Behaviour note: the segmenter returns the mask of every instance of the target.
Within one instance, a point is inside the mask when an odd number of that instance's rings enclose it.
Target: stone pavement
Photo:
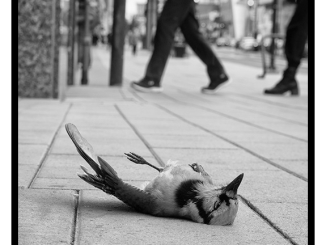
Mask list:
[[[77,73],[76,85],[68,88],[64,93],[63,100],[19,99],[19,244],[214,244],[224,245],[241,244],[307,244],[308,231],[307,188],[308,179],[307,134],[307,74],[301,73],[297,77],[300,83],[301,95],[297,97],[281,96],[266,96],[262,94],[263,89],[274,85],[281,75],[267,75],[264,81],[256,78],[262,69],[245,66],[237,63],[223,62],[234,82],[215,95],[203,95],[198,90],[208,82],[205,68],[194,55],[184,59],[170,58],[163,81],[164,92],[160,94],[145,94],[132,91],[129,87],[129,81],[142,77],[149,55],[147,51],[141,51],[134,58],[128,48],[125,52],[124,81],[122,87],[108,87],[109,52],[102,48],[92,50],[92,66],[89,77],[89,86],[79,86],[80,77]],[[75,124],[83,135],[93,146],[96,152],[113,166],[122,179],[136,186],[156,176],[155,170],[129,162],[122,153],[131,151],[141,155],[157,166],[171,158],[186,163],[200,162],[216,183],[227,183],[243,172],[244,178],[239,188],[240,202],[237,218],[232,226],[222,227],[199,224],[190,221],[171,218],[159,218],[138,213],[114,197],[108,195],[82,181],[75,173],[81,172],[79,165],[88,166],[79,155],[65,131],[64,125],[69,122]]]

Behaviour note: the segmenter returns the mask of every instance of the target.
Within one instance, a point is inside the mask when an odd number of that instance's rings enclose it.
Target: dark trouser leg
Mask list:
[[[210,46],[203,36],[199,30],[199,25],[198,21],[195,16],[195,10],[193,6],[189,12],[185,19],[181,25],[181,30],[186,40],[186,41],[196,54],[202,61],[206,65],[209,78],[211,82],[218,81],[222,80],[221,79],[220,75],[225,76],[225,72],[222,65],[212,50]]]
[[[135,55],[137,51],[137,45],[133,45],[132,47],[132,51],[133,55]]]
[[[308,0],[299,0],[298,4],[294,13],[288,25],[286,34],[285,49],[285,54],[287,59],[288,65],[283,74],[282,78],[273,88],[264,90],[264,93],[269,94],[283,94],[289,91],[293,95],[299,95],[299,88],[297,82],[295,78],[296,73],[301,61],[308,35]]]
[[[167,0],[164,6],[160,16],[158,20],[156,32],[154,42],[154,49],[146,70],[144,79],[154,81],[156,85],[159,85],[161,80],[162,75],[173,44],[174,36],[176,30],[180,25],[186,16],[189,10],[193,4],[193,0]]]
[[[307,40],[308,34],[308,0],[299,0],[298,4],[294,13],[288,25],[286,34],[285,51],[286,59],[287,57],[288,67],[285,71],[284,76],[295,76],[297,69],[300,64],[304,49]]]

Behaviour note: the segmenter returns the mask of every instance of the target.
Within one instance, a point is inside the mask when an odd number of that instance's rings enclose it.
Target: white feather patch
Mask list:
[[[175,165],[180,161],[176,160],[173,160],[169,159],[167,162],[167,165]]]
[[[140,185],[140,189],[143,190],[144,190],[149,183],[150,183],[150,181],[146,181],[144,182]]]

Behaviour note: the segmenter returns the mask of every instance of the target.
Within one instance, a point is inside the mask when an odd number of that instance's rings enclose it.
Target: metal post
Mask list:
[[[122,86],[123,66],[124,45],[125,41],[125,14],[126,0],[114,0],[113,22],[112,39],[111,66],[110,73],[110,77],[109,86]]]
[[[74,59],[75,39],[75,18],[76,10],[75,12],[76,6],[76,1],[74,0],[70,0],[69,13],[69,24],[68,43],[68,65],[67,72],[68,70],[67,79],[67,85],[73,85],[74,83]]]
[[[273,15],[272,19],[273,23],[272,30],[272,34],[277,34],[277,18],[278,4],[278,0],[274,0],[273,3]],[[270,53],[271,53],[270,60],[270,65],[269,69],[271,70],[275,70],[276,69],[274,64],[275,62],[275,39],[273,36],[271,40]]]
[[[84,29],[83,48],[83,56],[82,69],[82,73],[81,84],[83,85],[87,85],[88,83],[88,75],[89,61],[90,47],[91,39],[89,33],[89,23],[88,8],[89,10],[88,1],[86,0],[84,0]]]

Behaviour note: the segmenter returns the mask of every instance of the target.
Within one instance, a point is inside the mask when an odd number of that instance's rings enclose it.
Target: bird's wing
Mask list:
[[[65,126],[67,132],[77,149],[79,153],[88,163],[93,169],[96,173],[100,175],[102,171],[100,170],[98,161],[97,160],[97,156],[94,151],[92,146],[88,143],[86,139],[82,137],[77,128],[74,124],[68,123]]]
[[[94,170],[97,174],[97,177],[91,174],[83,167],[84,174],[78,176],[90,184],[108,193],[113,195],[122,201],[136,210],[140,212],[149,214],[156,215],[159,207],[157,203],[157,199],[155,196],[136,187],[128,184],[124,182],[118,177],[116,172],[105,160],[100,157],[97,157],[94,151],[92,146],[82,137],[75,125],[69,123],[65,125],[67,132],[77,149],[79,153],[88,163]]]
[[[158,215],[159,211],[160,211],[160,207],[158,204],[158,200],[155,196],[148,192],[146,192],[136,187],[124,182],[121,182],[118,186],[115,193],[115,196],[125,203],[133,208],[137,211],[148,214],[154,215]]]
[[[157,198],[149,192],[146,192],[136,187],[124,182],[118,177],[116,173],[113,169],[105,160],[100,157],[98,157],[99,162],[101,166],[101,169],[105,171],[104,176],[105,183],[109,186],[114,186],[114,191],[112,194],[119,199],[136,210],[140,212],[155,215],[157,212],[159,207],[157,202]]]

